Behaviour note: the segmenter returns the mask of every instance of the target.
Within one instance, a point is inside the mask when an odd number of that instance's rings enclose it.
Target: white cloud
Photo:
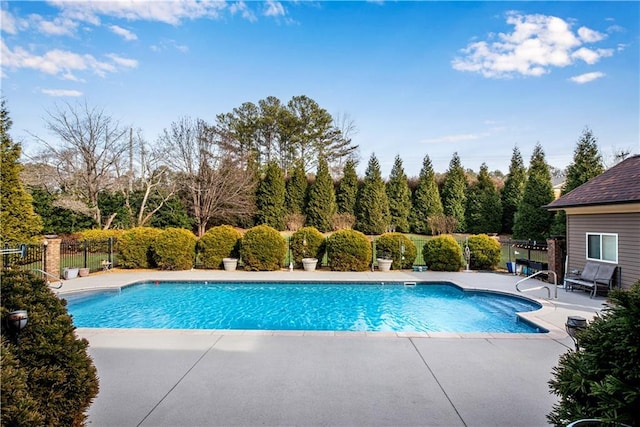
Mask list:
[[[253,22],[257,21],[257,17],[255,16],[254,12],[249,9],[244,1],[240,1],[231,4],[229,8],[230,13],[233,14],[240,13],[243,18],[249,20],[247,21]]]
[[[580,75],[572,77],[569,80],[573,82],[578,84],[582,84],[590,82],[603,77],[605,76],[605,74],[601,72],[589,72],[591,73],[587,73]]]
[[[512,33],[489,34],[489,41],[474,41],[461,51],[462,55],[452,60],[452,67],[457,70],[475,72],[490,78],[507,78],[515,75],[540,76],[549,73],[553,67],[565,67],[573,64],[578,59],[590,64],[597,62],[600,58],[613,55],[613,49],[591,49],[581,46],[585,43],[592,43],[605,39],[605,35],[585,27],[580,27],[575,35],[569,23],[558,17],[543,15],[526,15],[510,12],[507,16],[507,23],[515,27]]]
[[[18,25],[15,18],[7,11],[3,9],[0,9],[0,20],[2,23],[0,30],[9,34],[17,34],[18,30]]]
[[[42,93],[50,96],[59,97],[79,97],[83,95],[83,92],[75,90],[55,89],[42,89],[41,91]]]
[[[129,30],[128,30],[117,25],[111,25],[109,28],[113,33],[122,37],[127,41],[131,41],[136,40],[138,39],[137,35]]]
[[[50,21],[45,19],[41,15],[33,14],[29,15],[29,19],[40,32],[45,34],[58,36],[63,35],[73,35],[78,26],[78,22],[67,17],[61,16],[57,17]]]
[[[286,12],[283,5],[278,1],[271,0],[267,0],[265,4],[265,10],[264,15],[271,17],[286,16]]]
[[[134,59],[124,58],[119,56],[115,54],[107,54],[106,56],[113,60],[113,62],[123,67],[130,68],[137,68],[138,65],[138,61]]]
[[[177,43],[175,40],[164,40],[159,43],[150,46],[150,49],[154,52],[161,52],[171,48],[179,51],[183,53],[187,53],[189,51],[189,47],[186,45]]]

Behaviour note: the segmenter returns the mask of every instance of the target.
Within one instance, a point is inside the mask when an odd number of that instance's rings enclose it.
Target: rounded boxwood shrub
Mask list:
[[[427,241],[423,248],[423,257],[425,262],[429,269],[436,271],[458,271],[463,266],[462,255],[462,250],[456,240],[451,235],[442,235]]]
[[[153,243],[152,248],[154,255],[155,262],[160,269],[167,270],[188,270],[194,267],[195,250],[197,240],[195,235],[189,230],[178,228],[167,228],[158,235]]]
[[[321,260],[323,257],[326,250],[326,240],[323,234],[318,231],[315,227],[303,227],[292,234],[290,241],[290,245],[292,252],[294,261],[296,265],[300,266],[303,258],[314,258]]]
[[[404,269],[411,268],[417,255],[417,246],[407,237],[404,234],[395,232],[383,233],[375,242],[376,254],[376,258],[384,258],[393,260],[391,267],[393,269]],[[402,247],[404,247],[404,253],[402,253]]]
[[[240,250],[240,255],[245,269],[256,271],[274,271],[280,269],[283,264],[287,249],[286,239],[275,229],[266,225],[259,225],[248,230],[241,239]]]
[[[119,237],[117,242],[119,266],[125,268],[153,268],[157,267],[154,258],[152,248],[153,243],[158,236],[162,234],[162,230],[150,227],[137,227],[124,231]]]
[[[327,240],[327,251],[330,269],[334,271],[364,271],[368,270],[371,264],[372,253],[371,244],[369,240],[363,233],[358,231],[345,229],[346,230],[340,230],[332,234]]]
[[[64,300],[54,295],[44,280],[26,272],[16,271],[4,271],[1,276],[2,303],[0,315],[4,320],[10,312],[17,310],[28,310],[28,323],[21,332],[18,341],[7,328],[7,324],[3,320],[1,328],[1,417],[3,426],[83,426],[86,420],[85,412],[98,392],[98,378],[96,369],[87,351],[88,341],[77,337]]]
[[[223,267],[222,260],[225,258],[239,258],[239,248],[241,233],[231,226],[227,225],[223,225],[210,228],[200,239],[198,243],[199,255],[201,264],[206,268],[211,269],[220,269]]]
[[[482,270],[493,269],[500,263],[501,248],[500,244],[497,240],[492,238],[485,234],[477,234],[479,235],[470,236],[467,241],[470,253],[470,269]]]
[[[609,293],[609,301],[601,316],[596,316],[578,336],[580,351],[570,351],[560,356],[558,366],[553,369],[553,378],[549,382],[551,392],[561,398],[547,417],[552,424],[563,427],[578,419],[599,418],[603,422],[596,425],[623,426],[621,425],[640,426],[640,353],[640,279],[627,291],[614,290]]]

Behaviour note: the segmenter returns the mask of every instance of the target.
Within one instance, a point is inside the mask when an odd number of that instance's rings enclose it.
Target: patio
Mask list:
[[[211,331],[78,329],[79,335],[88,339],[100,379],[100,392],[89,412],[89,424],[96,426],[283,426],[287,425],[308,426],[542,426],[556,399],[549,391],[547,383],[559,356],[574,346],[564,331],[564,323],[570,314],[590,318],[601,309],[604,298],[590,299],[588,293],[558,291],[558,299],[546,300],[546,289],[524,293],[542,302],[544,307],[526,318],[550,330],[549,334],[488,334],[354,333],[284,331]],[[515,284],[521,277],[504,274],[480,273],[396,272],[335,273],[326,271],[308,272],[233,272],[196,270],[179,272],[146,271],[142,272],[111,271],[65,282],[61,291],[117,286],[143,280],[304,280],[325,281],[449,281],[466,288],[481,288],[515,293]],[[540,282],[533,281],[521,287],[538,286]]]

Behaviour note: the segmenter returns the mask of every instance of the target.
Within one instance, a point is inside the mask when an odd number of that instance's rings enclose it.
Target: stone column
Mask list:
[[[57,278],[61,278],[61,273],[60,269],[61,259],[60,251],[61,243],[62,239],[58,238],[46,238],[43,243],[44,249],[44,271],[53,276]]]
[[[548,251],[548,270],[556,272],[558,284],[562,284],[564,279],[565,269],[566,245],[566,241],[564,237],[554,237],[547,239]],[[551,276],[549,279],[552,280]]]

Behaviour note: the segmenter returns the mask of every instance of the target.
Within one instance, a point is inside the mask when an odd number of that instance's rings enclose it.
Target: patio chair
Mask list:
[[[573,290],[575,285],[582,287],[591,289],[595,287],[595,281],[600,265],[594,262],[588,261],[585,265],[584,269],[579,274],[575,275],[567,275],[564,280],[565,284],[565,289]]]
[[[617,268],[617,266],[612,264],[601,264],[599,267],[598,272],[594,281],[594,286],[593,293],[592,297],[596,295],[598,286],[606,287],[607,290],[611,290],[613,287],[614,276]]]

